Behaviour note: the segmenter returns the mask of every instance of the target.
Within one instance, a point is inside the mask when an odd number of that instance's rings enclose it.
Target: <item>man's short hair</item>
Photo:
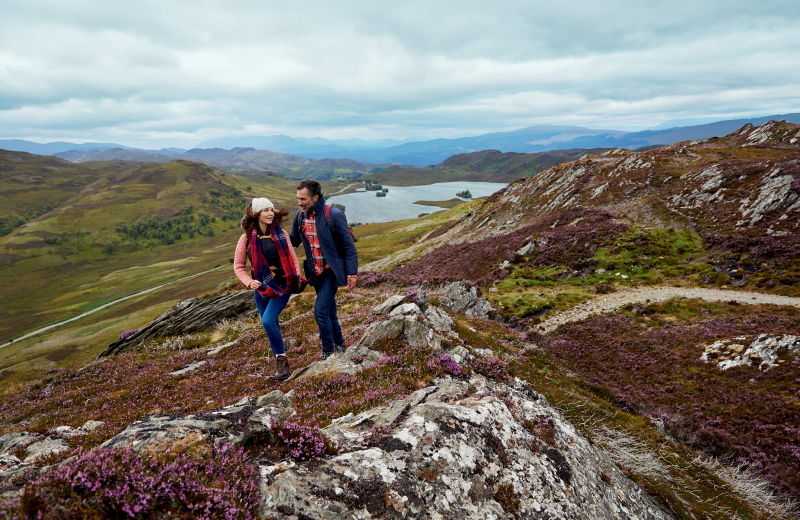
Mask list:
[[[300,182],[297,186],[297,190],[307,189],[311,197],[318,196],[322,196],[322,189],[320,184],[318,181],[310,179],[305,179]]]

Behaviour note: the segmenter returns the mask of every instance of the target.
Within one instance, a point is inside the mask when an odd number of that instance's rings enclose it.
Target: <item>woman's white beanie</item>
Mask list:
[[[270,208],[274,209],[274,205],[269,199],[265,198],[254,198],[251,203],[251,209],[255,214],[265,209]]]

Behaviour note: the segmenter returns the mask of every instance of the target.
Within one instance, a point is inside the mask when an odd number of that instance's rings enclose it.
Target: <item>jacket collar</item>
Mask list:
[[[326,204],[324,196],[321,195],[317,202],[312,206],[312,210],[314,215],[324,215],[324,209]],[[310,212],[305,215],[308,216]]]

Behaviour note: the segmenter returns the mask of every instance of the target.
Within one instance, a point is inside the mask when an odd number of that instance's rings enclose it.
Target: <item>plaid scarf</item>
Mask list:
[[[264,296],[271,298],[279,298],[288,293],[296,294],[302,292],[308,282],[299,275],[299,265],[293,259],[289,249],[291,247],[288,243],[285,233],[279,225],[270,226],[270,235],[276,247],[286,278],[286,287],[281,287],[276,283],[269,266],[261,251],[258,241],[258,228],[254,226],[249,239],[248,248],[254,278],[263,284],[257,291]]]

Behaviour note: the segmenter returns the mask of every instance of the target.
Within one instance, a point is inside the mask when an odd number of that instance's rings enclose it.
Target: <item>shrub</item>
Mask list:
[[[246,462],[244,451],[224,445],[215,449],[212,460],[195,460],[181,453],[172,456],[170,460],[148,460],[128,448],[115,450],[99,448],[81,454],[65,465],[51,469],[25,485],[17,499],[0,507],[0,516],[11,519],[36,518],[43,519],[124,518],[132,517],[141,518],[212,519],[220,518],[247,519],[256,517],[260,499],[258,469]]]
[[[583,323],[563,326],[556,336],[539,338],[538,344],[582,378],[590,389],[611,400],[620,408],[631,413],[658,413],[671,435],[713,456],[731,458],[735,463],[744,465],[772,482],[776,489],[800,497],[800,457],[790,447],[800,445],[800,412],[794,404],[793,381],[800,379],[800,366],[796,363],[787,363],[763,372],[754,367],[744,366],[724,371],[699,360],[702,347],[718,339],[759,334],[765,331],[775,334],[793,333],[800,329],[800,318],[793,314],[787,316],[771,315],[755,310],[742,317],[724,316],[707,318],[701,309],[690,325],[667,324],[662,327],[642,328],[638,317],[612,316],[593,318]],[[633,311],[653,321],[660,304],[652,304]],[[683,303],[690,310],[696,307]]]
[[[452,359],[449,355],[441,355],[438,360],[438,364],[446,371],[451,374],[456,376],[460,375],[462,371],[461,368],[456,361]]]
[[[508,364],[496,356],[491,355],[484,357],[477,357],[471,360],[470,365],[474,371],[485,376],[501,381],[507,380],[509,376],[508,371]]]
[[[308,460],[326,453],[326,441],[318,426],[311,427],[288,421],[276,421],[273,416],[271,424],[271,429],[285,447],[290,457],[300,460]]]
[[[580,208],[573,208],[560,212],[541,224],[521,228],[499,237],[490,237],[474,242],[442,246],[425,256],[395,269],[392,273],[401,279],[413,283],[430,283],[466,280],[482,285],[505,278],[510,272],[499,267],[505,260],[517,262],[521,259],[514,253],[534,236],[539,244],[532,253],[528,265],[537,267],[556,266],[568,266],[574,269],[582,269],[597,262],[591,259],[599,247],[614,239],[628,227],[616,222],[610,213]],[[428,238],[442,234],[455,224],[448,223],[431,233]],[[453,265],[459,265],[460,269],[453,269]]]

